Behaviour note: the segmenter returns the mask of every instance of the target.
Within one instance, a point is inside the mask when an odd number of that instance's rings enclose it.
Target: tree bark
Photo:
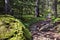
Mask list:
[[[5,0],[5,13],[8,13],[10,11],[9,4],[9,0]]]
[[[39,17],[39,0],[36,0],[36,4],[35,11],[35,16],[38,17]]]
[[[57,14],[57,0],[54,0],[54,5],[53,3],[54,9],[53,8],[55,17],[56,19],[58,15]]]

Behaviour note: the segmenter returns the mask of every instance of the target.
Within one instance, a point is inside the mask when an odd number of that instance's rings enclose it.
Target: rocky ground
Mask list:
[[[43,22],[38,22],[30,26],[30,30],[32,35],[32,40],[60,40],[60,33],[57,33],[56,30],[53,29],[53,25],[49,24],[50,23],[45,21]]]

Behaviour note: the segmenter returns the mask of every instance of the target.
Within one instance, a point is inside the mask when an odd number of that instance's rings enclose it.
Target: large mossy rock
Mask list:
[[[27,36],[28,36],[28,38],[31,38],[29,37],[30,36],[30,34],[28,30],[26,30],[25,26],[22,24],[22,22],[12,16],[9,15],[2,15],[0,16],[0,40],[26,40],[25,36],[24,35],[27,35],[24,33],[23,28],[24,30],[28,31],[28,33],[27,33],[28,35]],[[23,35],[24,34],[24,35]]]

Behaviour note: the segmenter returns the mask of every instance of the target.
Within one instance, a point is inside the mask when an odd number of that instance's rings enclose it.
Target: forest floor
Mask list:
[[[42,22],[38,22],[30,26],[30,30],[32,35],[32,40],[60,40],[60,33],[57,33],[56,30],[52,29],[55,28],[51,25],[49,25],[49,22],[43,21]],[[50,27],[49,28],[49,26],[50,26]],[[50,30],[49,31],[49,29],[50,29]]]

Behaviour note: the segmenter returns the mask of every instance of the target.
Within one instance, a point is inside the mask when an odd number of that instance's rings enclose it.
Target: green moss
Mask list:
[[[27,40],[31,40],[31,34],[28,29],[24,27],[23,30],[24,36],[25,36]]]
[[[54,24],[56,22],[60,22],[60,18],[57,18],[54,20]]]
[[[11,40],[26,40],[26,36],[25,35],[27,34],[22,35],[24,34],[22,33],[24,33],[23,28],[25,31],[26,32],[26,30],[25,29],[29,30],[27,29],[28,28],[25,28],[25,27],[22,23],[22,22],[12,16],[8,15],[1,15],[0,18],[0,39],[4,39],[2,40],[6,39]],[[29,38],[31,38],[30,34],[29,34],[29,31],[28,32],[28,33],[26,33],[28,34],[30,35],[27,35],[28,37]]]

